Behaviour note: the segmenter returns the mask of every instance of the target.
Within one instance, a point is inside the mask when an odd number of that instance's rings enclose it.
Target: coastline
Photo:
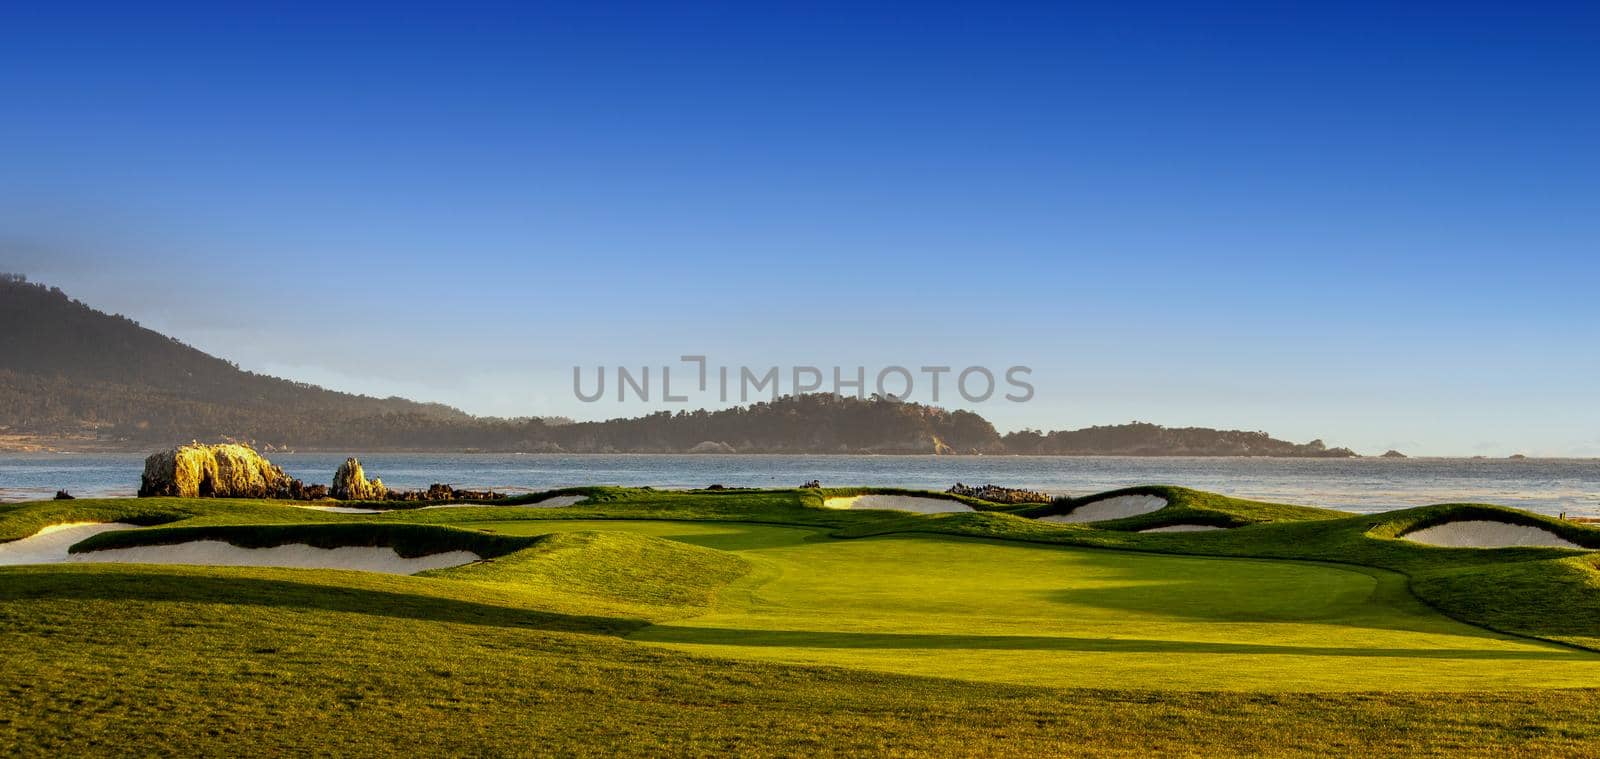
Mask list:
[[[711,485],[790,488],[817,478],[826,486],[861,486],[943,490],[958,482],[974,485],[994,484],[1073,496],[1142,484],[1170,484],[1256,500],[1373,512],[1448,502],[1489,503],[1528,509],[1551,515],[1600,516],[1600,468],[1593,459],[1349,458],[1334,459],[1227,457],[760,454],[528,454],[342,450],[333,452],[268,453],[266,458],[305,482],[327,482],[346,455],[358,456],[369,473],[396,487],[416,490],[437,482],[463,488],[518,492],[587,485],[651,486],[660,489],[701,488]],[[60,488],[80,497],[130,495],[137,487],[146,451],[109,453],[77,452],[0,453],[0,502],[49,498]]]
[[[1106,451],[1045,453],[1017,452],[938,452],[926,450],[663,450],[535,451],[506,449],[381,446],[296,447],[282,451],[266,445],[251,445],[264,455],[403,454],[434,455],[542,456],[691,456],[702,457],[743,456],[817,456],[840,457],[878,456],[890,457],[1083,459],[1088,458],[1322,460],[1345,461],[1357,460],[1412,461],[1600,461],[1600,457],[1515,455],[1499,456],[1405,455],[1249,454],[1194,451],[1147,452]],[[45,436],[0,433],[0,455],[52,454],[57,455],[145,455],[186,441],[110,441],[98,438]]]

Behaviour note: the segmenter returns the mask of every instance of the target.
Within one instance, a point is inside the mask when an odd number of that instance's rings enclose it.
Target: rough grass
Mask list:
[[[1413,580],[1412,587],[1415,593],[1456,616],[1496,629],[1515,631],[1600,650],[1600,576],[1594,556],[1571,556],[1564,558],[1514,562],[1487,566],[1473,566],[1419,573]]]
[[[527,756],[796,755],[1072,756],[1585,755],[1600,741],[1600,694],[1593,690],[1454,694],[1287,694],[1150,692],[1029,688],[701,657],[625,642],[610,622],[521,610],[491,587],[449,586],[447,596],[423,589],[442,580],[306,570],[74,567],[4,571],[0,589],[0,653],[7,665],[0,673],[0,752],[10,756],[213,755],[461,755]]]

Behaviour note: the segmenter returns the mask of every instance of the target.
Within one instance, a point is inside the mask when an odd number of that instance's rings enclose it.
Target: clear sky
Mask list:
[[[1374,453],[1600,455],[1600,12],[1594,4],[1324,4],[804,4],[776,10],[749,3],[652,5],[281,5],[248,12],[208,5],[17,3],[0,6],[0,270],[18,271],[253,369],[359,392],[444,401],[479,414],[603,417],[640,412],[641,404],[578,403],[571,390],[572,366],[659,365],[696,352],[724,365],[1031,365],[1035,400],[976,406],[1003,430],[1142,421],[1252,429]]]

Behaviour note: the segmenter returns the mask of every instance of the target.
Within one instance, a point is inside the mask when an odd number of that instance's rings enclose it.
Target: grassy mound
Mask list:
[[[1126,518],[1092,523],[1103,529],[1133,531],[1176,524],[1195,524],[1229,527],[1266,523],[1332,519],[1350,516],[1345,512],[1321,508],[1247,500],[1175,486],[1149,485],[1119,489],[1075,498],[1058,499],[1050,504],[1013,512],[1031,518],[1065,515],[1082,506],[1113,497],[1137,495],[1155,496],[1166,500],[1167,506],[1155,512]]]
[[[1538,636],[1600,651],[1600,578],[1599,557],[1573,556],[1562,558],[1444,569],[1420,573],[1413,578],[1412,591],[1453,616],[1474,621],[1491,628]]]
[[[633,613],[650,618],[680,616],[711,606],[718,591],[751,570],[750,564],[735,554],[645,535],[616,532],[580,531],[549,534],[533,538],[533,546],[485,563],[434,572],[433,576],[483,583],[510,584],[538,589],[543,595],[555,595],[586,602],[596,610]]]
[[[1367,533],[1372,536],[1389,539],[1402,539],[1405,535],[1428,528],[1459,521],[1491,521],[1540,528],[1586,548],[1600,549],[1600,529],[1521,510],[1485,504],[1442,504],[1438,505],[1387,513],[1387,518],[1373,526]],[[1532,548],[1527,550],[1551,550],[1547,548]],[[1491,550],[1514,550],[1510,549],[1486,549]]]

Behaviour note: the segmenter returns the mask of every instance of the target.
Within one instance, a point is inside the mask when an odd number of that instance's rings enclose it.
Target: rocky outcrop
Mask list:
[[[194,443],[151,455],[146,460],[138,496],[145,497],[283,498],[288,496],[292,480],[278,467],[273,465],[248,445],[230,443],[211,445]]]
[[[389,490],[383,500],[393,501],[425,501],[436,502],[494,500],[507,498],[506,494],[487,490],[480,490],[457,489],[448,484],[434,483],[425,490],[409,490],[405,491]]]
[[[379,479],[367,480],[360,462],[355,457],[349,457],[337,470],[329,490],[332,497],[341,500],[381,500],[387,498],[388,490]]]
[[[247,498],[269,498],[311,501],[329,499],[367,501],[424,501],[497,500],[506,498],[506,494],[492,491],[457,489],[449,485],[436,483],[425,490],[389,490],[378,477],[368,480],[358,458],[348,458],[336,471],[332,485],[308,484],[292,479],[249,446],[238,444],[207,445],[195,443],[155,454],[147,458],[139,492],[140,496]],[[57,498],[72,498],[63,491]]]
[[[289,490],[288,497],[295,500],[321,500],[330,498],[330,490],[328,486],[317,484],[307,485],[296,479],[291,481]]]
[[[505,498],[506,494],[489,491],[457,489],[447,484],[435,483],[425,490],[390,490],[376,477],[368,481],[362,466],[358,460],[352,457],[347,459],[336,472],[331,488],[325,489],[324,493],[340,500],[365,500],[446,502],[462,500],[496,500]],[[308,492],[322,486],[306,486]]]
[[[1043,492],[1004,487],[992,484],[980,486],[969,486],[958,482],[945,492],[952,494],[976,498],[994,503],[1013,504],[1036,503],[1049,503],[1052,498]]]
[[[1398,458],[1402,459],[1407,457],[1406,455],[1396,450],[1391,449],[1382,454],[1380,458]]]

